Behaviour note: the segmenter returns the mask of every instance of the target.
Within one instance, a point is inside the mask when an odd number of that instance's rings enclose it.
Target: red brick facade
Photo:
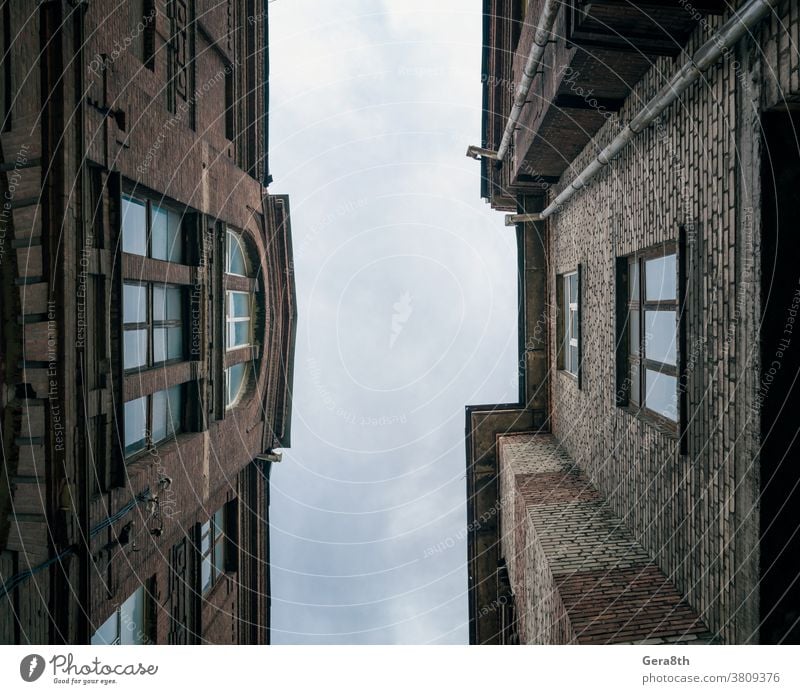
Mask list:
[[[296,314],[288,198],[267,194],[266,4],[249,0],[138,0],[111,8],[99,3],[44,3],[33,11],[17,3],[2,3],[2,20],[14,42],[2,79],[3,109],[1,189],[10,203],[2,218],[2,396],[4,461],[0,479],[0,571],[5,589],[0,601],[0,643],[88,642],[97,628],[141,585],[146,588],[146,640],[162,643],[264,643],[269,641],[269,475],[274,450],[290,445],[291,388]],[[126,281],[176,286],[182,298],[183,356],[165,365],[124,370],[123,287]],[[181,219],[183,257],[177,264],[122,251],[123,195],[174,209]],[[133,456],[123,453],[125,403],[180,385],[183,405],[179,432]],[[201,525],[225,508],[225,560],[211,590],[202,591]],[[231,289],[253,297],[249,345],[226,350],[226,306]],[[242,239],[248,264],[246,278],[226,273],[226,232],[230,228]],[[226,369],[246,364],[242,395],[231,408],[226,403]]]

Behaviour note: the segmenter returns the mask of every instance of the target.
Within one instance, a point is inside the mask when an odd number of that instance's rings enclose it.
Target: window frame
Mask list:
[[[582,294],[583,272],[583,265],[579,263],[574,270],[570,270],[556,276],[556,310],[557,314],[556,339],[557,369],[577,381],[578,389],[582,388],[582,378],[583,356],[582,340],[583,326],[582,321],[583,307]],[[570,347],[575,348],[577,361],[575,371],[570,370]],[[573,277],[575,278],[575,297],[571,296],[570,284]],[[572,314],[575,315],[576,335],[572,334]],[[569,300],[575,298],[574,302]]]
[[[622,353],[622,358],[618,359],[618,404],[659,424],[673,433],[678,433],[682,420],[684,406],[680,392],[683,345],[682,307],[683,303],[682,262],[681,245],[676,241],[667,241],[618,258],[618,274],[622,273],[623,281],[617,283],[618,305],[622,311],[617,347]],[[661,311],[675,313],[674,339],[675,353],[675,364],[650,358],[647,352],[646,313]],[[647,300],[647,261],[674,256],[675,260],[675,295],[673,299]],[[647,406],[647,371],[653,371],[675,379],[675,420]],[[638,353],[633,352],[631,330],[634,322],[631,318],[636,313],[638,333],[635,337]],[[635,368],[638,382],[638,398],[634,397],[632,376]],[[632,279],[631,270],[636,267],[636,296],[632,295]]]
[[[230,410],[235,408],[241,400],[245,392],[248,378],[248,367],[252,364],[251,360],[232,364],[224,369],[225,389],[225,411]],[[228,395],[230,371],[240,365],[244,370],[240,384],[235,397],[228,402]]]
[[[178,435],[186,431],[184,422],[187,409],[187,401],[185,383],[180,383],[128,401],[123,402],[123,431],[122,442],[123,456],[126,464],[131,464],[144,453],[165,442],[176,439]],[[154,423],[153,418],[154,408],[153,404],[154,396],[162,392],[166,393],[167,405],[169,409],[169,391],[177,388],[180,398],[180,411],[177,418],[177,425],[163,437],[157,440],[153,438]],[[124,410],[128,403],[135,402],[146,398],[145,411],[144,446],[128,452],[126,443],[127,429]],[[173,422],[170,416],[168,424]],[[168,416],[171,411],[167,409]]]
[[[249,278],[251,273],[251,268],[245,242],[241,234],[230,227],[226,227],[225,265],[225,273],[232,276]],[[233,272],[230,269],[230,249],[229,238],[234,240],[241,254],[244,265],[244,274]]]
[[[206,522],[199,524],[199,541],[198,545],[200,558],[200,569],[199,573],[201,594],[205,596],[212,592],[219,582],[221,577],[228,573],[229,553],[228,540],[230,531],[227,505],[223,504]],[[203,567],[208,560],[209,570],[209,581],[206,586],[203,577]],[[208,541],[208,549],[203,549],[203,542],[206,537]]]
[[[228,352],[249,347],[253,345],[253,316],[254,312],[253,295],[249,292],[238,290],[226,290],[225,299],[226,299],[225,312],[225,337],[226,351]],[[239,323],[247,323],[247,341],[241,344],[231,345],[229,341],[231,324],[236,324]],[[240,295],[247,298],[248,315],[243,317],[231,315],[232,299],[234,295]]]
[[[181,212],[172,204],[163,199],[156,201],[145,195],[138,195],[123,190],[120,196],[121,206],[119,219],[120,229],[120,247],[123,252],[161,262],[182,265],[187,263],[187,250],[185,220],[187,210]],[[153,208],[166,211],[167,215],[171,213],[178,216],[178,230],[179,250],[177,259],[167,258],[157,258],[153,256]],[[145,239],[146,251],[144,255],[130,251],[126,251],[124,247],[125,241],[125,206],[127,200],[145,206]]]
[[[149,645],[153,644],[152,631],[154,625],[151,621],[150,610],[151,593],[144,585],[140,585],[125,601],[117,606],[114,611],[94,632],[90,638],[90,644],[94,646],[105,645]],[[139,641],[129,644],[122,644],[123,627],[122,618],[123,608],[141,592],[142,610],[142,622],[137,634],[142,635]],[[112,619],[115,623],[115,638],[110,642],[95,643],[94,639]]]
[[[159,281],[149,282],[123,278],[123,327],[122,360],[124,372],[126,376],[146,370],[182,362],[187,360],[186,337],[185,327],[187,322],[186,292],[183,285],[176,284]],[[155,361],[155,329],[167,329],[181,327],[181,356]],[[165,293],[170,289],[179,291],[181,318],[156,320],[154,316],[155,310],[154,298],[156,288],[162,288]],[[124,294],[126,286],[145,287],[145,322],[135,323],[125,322],[124,307]],[[129,367],[125,366],[126,361],[124,333],[145,330],[147,334],[147,354],[144,364]]]

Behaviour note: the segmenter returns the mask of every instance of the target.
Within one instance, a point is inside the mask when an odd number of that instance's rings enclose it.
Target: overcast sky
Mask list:
[[[466,588],[464,405],[516,401],[516,257],[513,231],[479,197],[479,163],[464,157],[468,144],[480,144],[481,0],[277,0],[270,5],[271,44],[270,165],[275,181],[269,191],[290,194],[299,314],[291,449],[272,471],[272,634],[274,643],[466,643],[468,638]]]

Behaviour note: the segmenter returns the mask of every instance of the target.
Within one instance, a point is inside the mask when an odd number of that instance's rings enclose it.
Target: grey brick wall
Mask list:
[[[552,262],[548,292],[550,304],[555,300],[555,275],[582,266],[583,382],[580,390],[575,380],[555,370],[555,316],[551,313],[551,429],[606,497],[610,505],[715,632],[729,642],[744,642],[753,636],[758,614],[753,587],[757,572],[757,475],[759,422],[754,405],[758,367],[757,317],[759,310],[758,195],[741,175],[741,170],[758,171],[758,162],[741,142],[757,142],[758,114],[752,105],[773,105],[785,89],[797,91],[796,55],[787,46],[798,33],[797,2],[781,4],[784,26],[765,26],[762,32],[763,63],[748,46],[722,60],[699,80],[586,189],[548,222],[548,255]],[[677,237],[680,225],[687,226],[687,352],[688,455],[681,455],[676,436],[615,405],[615,258]],[[606,124],[596,139],[602,147],[684,61],[661,58],[635,87],[616,121]],[[596,155],[591,145],[571,165],[576,174]],[[687,48],[690,53],[711,34],[699,25]],[[708,17],[712,30],[725,19]],[[767,75],[762,89],[758,69]],[[569,182],[570,168],[560,184]]]

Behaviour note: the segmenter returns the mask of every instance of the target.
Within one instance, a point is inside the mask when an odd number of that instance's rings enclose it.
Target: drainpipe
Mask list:
[[[699,48],[690,59],[672,78],[631,120],[628,124],[568,186],[539,214],[506,215],[506,226],[512,226],[517,223],[542,221],[558,211],[577,191],[584,187],[625,148],[628,143],[644,130],[662,113],[679,98],[682,93],[701,76],[703,72],[718,62],[721,56],[732,47],[774,7],[778,0],[751,0],[742,7],[722,26],[717,34]]]
[[[509,149],[514,131],[519,122],[523,108],[527,101],[534,78],[540,68],[545,49],[549,41],[553,25],[555,21],[559,5],[555,0],[545,0],[529,55],[523,70],[523,77],[516,91],[514,103],[499,147],[497,152],[475,146],[470,146],[467,151],[467,156],[477,159],[481,157],[497,160],[499,169]]]

